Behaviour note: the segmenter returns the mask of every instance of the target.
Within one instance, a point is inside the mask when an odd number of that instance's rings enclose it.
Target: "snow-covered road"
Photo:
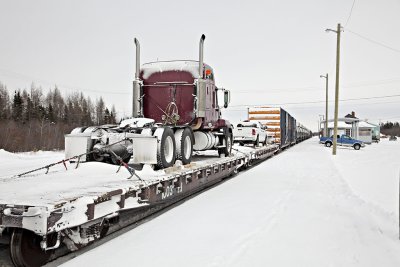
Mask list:
[[[383,142],[369,146],[359,151],[348,149],[339,149],[337,158],[333,159],[328,148],[323,147],[314,138],[292,148],[216,187],[192,199],[156,218],[122,235],[67,262],[64,266],[113,266],[120,264],[131,266],[400,266],[400,243],[398,236],[397,208],[398,204],[398,177],[400,162],[395,162],[393,158],[400,158],[400,142]]]

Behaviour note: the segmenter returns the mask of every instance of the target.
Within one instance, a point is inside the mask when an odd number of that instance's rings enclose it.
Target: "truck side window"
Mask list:
[[[215,108],[215,104],[217,100],[216,101],[216,96],[215,91],[213,91],[213,95],[212,108]]]

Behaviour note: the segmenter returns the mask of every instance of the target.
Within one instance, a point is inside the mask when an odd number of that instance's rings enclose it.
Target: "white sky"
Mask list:
[[[245,107],[239,105],[280,104],[301,122],[313,130],[317,128],[318,115],[326,112],[323,103],[293,105],[288,103],[323,101],[325,97],[325,81],[318,76],[329,72],[330,78],[330,99],[334,100],[336,37],[335,33],[324,33],[326,28],[336,29],[338,22],[346,27],[342,35],[341,50],[340,99],[385,96],[399,94],[400,71],[400,0],[356,0],[349,20],[353,0],[255,1],[121,1],[72,1],[10,1],[0,0],[0,81],[6,84],[10,90],[29,88],[32,81],[46,90],[56,84],[64,92],[80,90],[94,98],[102,95],[108,105],[115,104],[119,116],[131,114],[131,84],[134,74],[134,36],[141,40],[142,62],[161,60],[198,58],[198,43],[201,33],[206,34],[205,49],[205,61],[214,68],[217,86],[232,90],[231,108],[223,113],[234,122],[246,116]],[[400,97],[340,102],[339,115],[343,116],[354,109],[356,116],[374,121],[383,120],[400,120]],[[392,48],[387,48],[359,37],[347,29]],[[333,114],[333,103],[330,103],[330,119]]]

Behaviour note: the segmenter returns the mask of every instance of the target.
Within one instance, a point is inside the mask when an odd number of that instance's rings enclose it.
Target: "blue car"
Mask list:
[[[339,136],[338,134],[337,139],[337,145],[344,146],[352,147],[356,150],[358,150],[362,147],[365,147],[365,145],[362,141],[354,139],[346,135],[343,135]],[[333,136],[329,137],[321,137],[320,139],[320,143],[325,144],[326,147],[331,147],[333,144]]]

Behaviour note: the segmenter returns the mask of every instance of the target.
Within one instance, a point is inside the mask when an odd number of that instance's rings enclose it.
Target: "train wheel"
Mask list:
[[[191,162],[193,151],[193,136],[189,128],[184,128],[186,129],[178,129],[175,133],[176,155],[176,159],[181,160],[183,165],[189,164]]]
[[[15,266],[20,267],[32,267],[41,266],[45,264],[50,258],[52,254],[52,251],[45,251],[41,249],[40,243],[43,239],[41,237],[30,231],[22,229],[15,229],[11,237],[10,248],[10,255],[13,262]]]
[[[154,132],[154,136],[156,136],[158,141],[157,150],[157,167],[161,169],[171,167],[175,163],[176,155],[176,146],[174,134],[171,128],[167,127],[163,127],[165,128],[159,128]]]

